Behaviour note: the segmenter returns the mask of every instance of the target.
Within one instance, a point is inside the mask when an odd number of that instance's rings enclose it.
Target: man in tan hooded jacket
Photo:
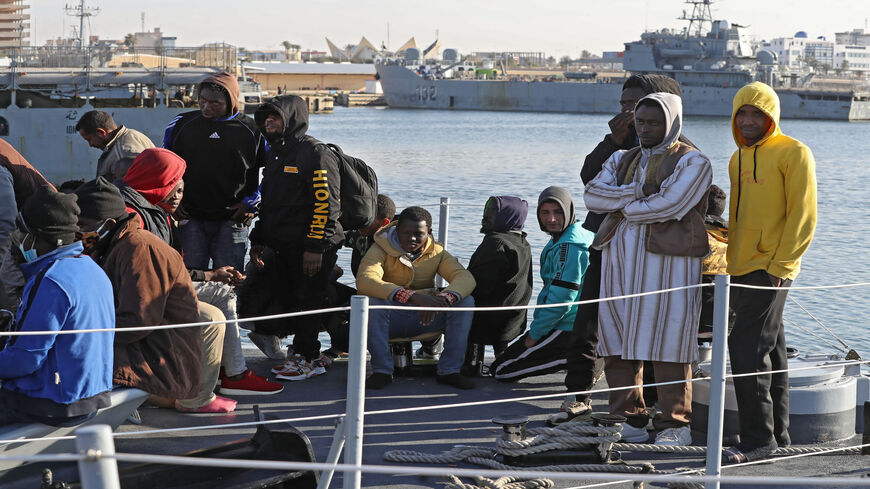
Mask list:
[[[370,296],[370,305],[407,305],[444,308],[444,312],[432,311],[410,311],[391,309],[370,310],[368,341],[373,373],[367,381],[367,387],[377,389],[385,386],[392,381],[393,363],[389,346],[389,338],[414,336],[429,331],[445,330],[444,350],[439,359],[436,378],[438,382],[465,389],[474,388],[473,382],[459,373],[464,359],[473,311],[450,311],[450,306],[471,307],[475,304],[471,295],[476,285],[473,275],[431,237],[431,214],[421,207],[409,207],[402,212],[396,222],[382,228],[375,236],[375,243],[363,258],[357,276],[358,293]],[[441,275],[450,285],[441,292],[434,287],[435,274]]]

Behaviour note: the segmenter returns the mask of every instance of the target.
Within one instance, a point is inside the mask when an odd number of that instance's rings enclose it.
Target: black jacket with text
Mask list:
[[[265,245],[278,251],[301,251],[322,252],[343,245],[344,233],[338,221],[340,214],[340,187],[339,160],[329,148],[306,135],[308,124],[308,104],[298,96],[288,95],[274,98],[261,106],[255,114],[256,124],[262,128],[266,117],[271,113],[279,115],[284,123],[283,137],[277,141],[271,141],[261,185],[260,217],[250,236],[252,243]]]

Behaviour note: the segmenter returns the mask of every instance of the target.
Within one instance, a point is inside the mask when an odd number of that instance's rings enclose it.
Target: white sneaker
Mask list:
[[[687,426],[676,428],[668,428],[663,430],[656,435],[655,441],[655,445],[666,446],[687,446],[692,444],[691,429]]]
[[[622,429],[620,433],[622,442],[639,443],[647,442],[649,439],[649,432],[644,428],[636,428],[627,423],[622,423]]]
[[[277,336],[257,333],[252,331],[248,333],[248,337],[268,358],[278,360],[283,360],[287,358],[282,348],[281,341]]]
[[[570,395],[563,401],[559,412],[548,416],[546,422],[548,426],[553,426],[570,421],[575,418],[585,415],[591,412],[592,410],[590,405],[586,403],[577,401],[574,395]]]

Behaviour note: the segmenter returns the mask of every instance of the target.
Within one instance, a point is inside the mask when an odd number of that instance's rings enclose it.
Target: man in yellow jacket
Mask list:
[[[429,331],[445,330],[444,349],[438,363],[436,381],[464,389],[474,388],[473,382],[459,373],[464,358],[473,312],[449,310],[450,306],[471,307],[475,304],[471,295],[476,285],[473,275],[431,237],[432,218],[429,212],[420,207],[409,207],[402,212],[397,221],[384,227],[374,235],[374,243],[362,260],[357,276],[358,293],[370,296],[370,305],[403,305],[445,308],[445,312],[390,309],[370,310],[369,317],[368,348],[371,355],[372,374],[367,381],[367,386],[376,390],[392,382],[393,362],[388,342],[391,337],[410,337]],[[442,291],[435,288],[435,274],[441,275],[450,285]]]
[[[738,149],[731,158],[729,168],[731,185],[729,241],[727,251],[727,270],[735,284],[782,288],[776,289],[753,289],[736,287],[731,291],[736,320],[728,341],[733,374],[787,369],[786,348],[782,318],[788,287],[799,273],[801,257],[810,245],[816,224],[817,197],[814,160],[810,149],[800,142],[783,134],[779,128],[780,106],[778,96],[769,86],[756,81],[738,90],[733,103],[732,130]],[[741,443],[724,451],[725,463],[736,463],[766,457],[778,447],[789,445],[788,422],[789,402],[787,373],[734,378],[739,414]]]

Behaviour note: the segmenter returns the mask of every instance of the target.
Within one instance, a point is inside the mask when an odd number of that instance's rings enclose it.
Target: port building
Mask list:
[[[30,26],[30,15],[24,11],[30,8],[28,3],[20,0],[0,0],[0,49],[4,49],[13,48],[21,46],[29,46]]]
[[[320,90],[361,91],[366,88],[366,81],[375,80],[375,68],[373,64],[350,63],[245,63],[246,74],[259,82],[264,90],[275,92],[279,86],[290,91]]]

